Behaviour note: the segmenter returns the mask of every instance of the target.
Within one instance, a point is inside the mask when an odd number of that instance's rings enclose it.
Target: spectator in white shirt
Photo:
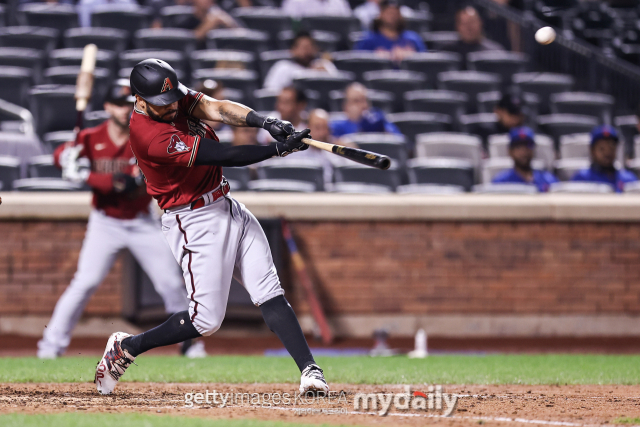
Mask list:
[[[305,70],[314,70],[325,71],[331,73],[335,73],[338,71],[331,61],[324,59],[318,57],[319,51],[317,45],[314,40],[308,32],[303,31],[296,34],[291,43],[290,51],[291,55],[291,59],[284,59],[277,62],[272,66],[264,81],[264,88],[277,90],[281,90],[286,87],[291,85],[296,75]]]
[[[349,4],[347,0],[284,0],[281,8],[284,13],[294,18],[299,18],[307,16],[323,15],[342,16],[351,16],[352,12]]]

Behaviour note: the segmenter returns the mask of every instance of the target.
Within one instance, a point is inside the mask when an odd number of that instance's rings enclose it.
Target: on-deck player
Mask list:
[[[158,221],[150,211],[151,198],[146,192],[129,143],[129,122],[135,98],[131,94],[129,82],[125,79],[116,81],[111,88],[104,106],[110,117],[107,121],[96,127],[83,130],[79,133],[75,142],[62,145],[55,151],[54,158],[57,165],[63,168],[63,177],[76,182],[86,182],[93,190],[93,205],[75,276],[57,303],[50,321],[38,345],[38,358],[54,358],[64,353],[70,341],[72,332],[86,304],[113,265],[119,250],[128,248],[151,279],[157,291],[162,297],[168,314],[184,311],[189,306],[179,268],[160,230]],[[182,345],[188,357],[204,357],[204,342]],[[77,157],[86,157],[90,162],[90,169],[80,167]]]
[[[136,102],[130,125],[132,149],[147,182],[147,191],[156,198],[165,212],[162,218],[162,229],[176,259],[182,267],[190,300],[189,309],[175,314],[160,326],[135,336],[122,332],[112,334],[97,368],[95,379],[98,391],[103,394],[111,393],[122,375],[138,355],[150,349],[213,333],[219,329],[224,317],[231,281],[234,276],[247,290],[252,300],[260,309],[267,325],[279,338],[295,361],[301,372],[300,392],[329,390],[322,371],[315,362],[294,312],[284,296],[265,235],[255,217],[239,202],[228,196],[229,187],[222,175],[222,166],[243,166],[308,148],[301,140],[309,135],[309,129],[296,133],[291,123],[260,116],[248,107],[234,102],[217,100],[188,89],[179,82],[173,68],[163,60],[149,59],[136,64],[129,78]],[[279,142],[266,146],[222,146],[209,126],[203,120],[222,122],[229,125],[265,128]]]

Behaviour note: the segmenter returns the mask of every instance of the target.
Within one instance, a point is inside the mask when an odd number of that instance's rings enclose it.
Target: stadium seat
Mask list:
[[[415,146],[416,135],[431,132],[445,132],[451,130],[453,121],[451,116],[435,113],[406,112],[404,113],[396,113],[387,115],[387,120],[397,126],[401,132],[406,138],[406,140],[410,147]]]
[[[9,191],[13,189],[13,183],[20,178],[20,167],[21,163],[19,158],[11,156],[0,156],[0,190],[5,191]]]
[[[345,182],[352,183],[360,183],[380,185],[388,187],[391,191],[395,191],[396,187],[401,184],[400,172],[398,167],[392,164],[390,168],[386,170],[381,170],[362,165],[356,163],[334,166],[334,176],[336,184]]]
[[[76,66],[64,66],[52,67],[44,70],[43,75],[45,84],[66,85],[76,85],[77,76],[80,72],[80,65]],[[111,73],[106,69],[96,67],[93,74],[93,81],[94,79],[91,101],[91,105],[96,109],[101,109],[105,98],[108,91],[111,80]]]
[[[551,135],[554,139],[557,148],[559,145],[560,136],[564,135],[578,133],[589,133],[593,128],[599,124],[598,118],[590,116],[567,114],[551,114],[538,117],[538,123],[541,130],[546,134]]]
[[[337,16],[328,14],[324,15],[306,16],[301,19],[300,28],[303,28],[309,31],[320,31],[336,33],[340,36],[342,40],[346,42],[350,33],[357,31],[361,28],[360,21],[354,16]]]
[[[572,90],[575,80],[571,75],[551,73],[541,72],[529,72],[525,73],[517,73],[512,76],[512,82],[524,92],[536,93],[540,99],[540,113],[545,114],[550,111],[549,107],[550,98],[551,94],[563,92],[568,92]]]
[[[201,50],[193,52],[190,56],[190,61],[191,69],[194,70],[209,68],[230,68],[256,70],[255,61],[256,55],[250,52],[223,50]]]
[[[375,108],[387,113],[393,113],[395,96],[393,93],[368,89],[367,92],[367,97],[371,105]],[[340,90],[341,91],[331,91],[329,94],[329,110],[333,112],[343,111],[344,91]]]
[[[283,179],[259,179],[248,182],[248,190],[263,192],[279,192],[310,193],[316,191],[316,186],[312,183],[302,181]]]
[[[62,178],[62,171],[55,166],[53,156],[54,155],[44,155],[33,157],[29,160],[27,165],[28,175],[31,178]]]
[[[529,61],[529,57],[525,54],[517,52],[512,52],[501,50],[491,50],[487,51],[472,52],[467,55],[467,65],[470,70],[500,74],[503,85],[508,86],[511,82],[511,76],[516,73],[526,72]]]
[[[448,72],[442,72],[438,74],[438,87],[441,89],[466,93],[470,99],[467,105],[468,111],[472,112],[476,111],[476,99],[478,94],[483,92],[496,91],[500,89],[501,81],[500,75],[493,73],[488,73],[476,71],[450,71]]]
[[[232,11],[233,16],[244,24],[245,27],[264,32],[269,35],[269,40],[270,48],[276,48],[277,44],[277,36],[280,32],[292,29],[292,21],[290,17],[282,14],[282,12],[279,8],[271,7],[238,7]]]
[[[81,191],[84,189],[82,184],[72,182],[58,178],[28,178],[24,179],[19,179],[15,181],[13,187],[14,191],[28,192],[73,191]]]
[[[95,26],[88,28],[75,28],[65,31],[63,38],[65,48],[84,48],[84,46],[91,43],[96,44],[99,50],[106,50],[118,53],[124,51],[127,47],[129,36],[127,31],[114,28],[100,28]]]
[[[481,170],[482,183],[489,184],[498,173],[505,170],[513,168],[513,159],[509,157],[504,157],[500,158],[490,158],[482,161],[482,172]],[[531,167],[536,170],[545,170],[545,165],[543,161],[539,159],[533,159]]]
[[[586,194],[602,194],[613,193],[613,189],[610,185],[602,183],[580,182],[558,182],[550,185],[549,192],[552,193],[563,193]]]
[[[79,27],[78,16],[75,6],[71,4],[47,3],[31,3],[19,6],[18,11],[18,20],[24,25],[39,27],[53,28],[61,32],[71,28]]]
[[[268,50],[269,37],[267,33],[261,31],[251,30],[243,28],[236,28],[234,29],[220,29],[212,30],[207,33],[206,45],[207,49],[217,49],[246,51],[255,53],[256,55],[260,53]]]
[[[171,6],[167,6],[162,8],[160,12],[161,19],[163,28],[186,28],[190,27],[190,23],[194,22],[195,19],[193,15],[193,7],[189,5],[175,5]]]
[[[339,70],[348,71],[354,73],[356,80],[363,82],[363,74],[368,71],[393,69],[393,63],[388,59],[380,57],[376,52],[368,51],[342,51],[340,52],[334,52],[331,54],[333,62]]]
[[[427,112],[445,114],[451,116],[457,122],[459,122],[459,118],[465,113],[468,100],[468,96],[464,93],[442,90],[420,90],[414,91],[404,92],[404,106],[405,111]]]
[[[476,114],[468,114],[460,117],[461,130],[466,133],[485,135],[494,129],[498,122],[498,116],[494,113],[480,113]]]
[[[640,181],[636,181],[634,182],[630,182],[625,184],[624,187],[624,192],[627,193],[631,193],[636,194],[640,193]]]
[[[291,59],[291,52],[287,49],[285,50],[278,50],[262,52],[259,55],[259,65],[261,74],[263,78],[266,77],[269,71],[274,64],[278,61],[285,59]]]
[[[109,113],[103,110],[93,110],[95,111],[85,112],[83,120],[85,128],[94,127],[100,125],[110,117]]]
[[[44,52],[34,49],[10,47],[0,47],[0,67],[21,67],[30,69],[32,72],[33,83],[40,84],[42,77],[42,68],[45,58]]]
[[[453,52],[444,52],[418,52],[404,59],[400,64],[401,68],[410,71],[421,72],[427,74],[427,79],[433,86],[437,81],[437,76],[440,72],[453,71],[459,70],[461,66],[461,56]]]
[[[459,34],[455,31],[428,31],[420,34],[428,49],[433,50],[446,50],[445,48],[452,43],[454,43],[460,40]]]
[[[275,111],[275,105],[280,91],[272,89],[259,89],[254,91],[253,96],[256,111]]]
[[[416,7],[409,6],[405,1],[405,5],[409,7],[403,9],[402,12],[403,18],[405,22],[405,26],[407,30],[413,31],[419,34],[429,31],[430,24],[433,19],[432,14],[427,10],[421,10]]]
[[[504,94],[500,91],[493,91],[491,92],[485,92],[477,94],[477,104],[478,112],[483,113],[492,113]],[[524,93],[521,95],[523,103],[522,111],[527,120],[534,125],[538,115],[540,99],[537,94],[529,93]]]
[[[8,27],[0,28],[0,46],[7,47],[14,47],[34,49],[44,51],[46,55],[55,47],[59,33],[56,29],[52,28],[25,26],[12,26]]]
[[[615,127],[620,130],[621,133],[624,140],[625,148],[625,155],[628,157],[634,157],[634,138],[638,133],[637,127],[638,119],[637,115],[627,115],[625,116],[619,116],[614,118],[613,122]],[[640,152],[638,154],[640,157]]]
[[[52,67],[67,66],[80,66],[82,61],[83,53],[83,48],[66,48],[64,49],[57,49],[52,51],[49,56],[49,65]],[[116,63],[116,56],[114,52],[105,50],[98,50],[96,60],[96,67],[108,70],[113,74],[115,71],[114,66]]]
[[[14,67],[4,66],[0,68],[0,98],[6,101],[25,108],[28,104],[28,92],[31,85],[33,73],[31,69],[20,67]]]
[[[464,193],[465,191],[464,187],[457,185],[433,184],[408,184],[397,187],[396,192],[399,194],[413,195],[411,194],[436,195],[454,195]]]
[[[103,27],[121,29],[133,33],[138,30],[149,27],[152,14],[148,8],[141,7],[136,5],[107,3],[103,5],[97,6],[93,9],[91,16],[91,27]]]
[[[344,139],[362,149],[382,154],[388,156],[402,171],[405,167],[408,156],[407,147],[404,136],[395,134],[385,133],[352,133],[344,136]]]
[[[248,188],[248,184],[251,179],[251,170],[247,167],[223,167],[223,176],[235,184],[232,188],[232,190],[237,191],[243,191]]]
[[[251,100],[254,92],[258,87],[258,73],[252,70],[227,69],[221,68],[223,69],[202,69],[193,71],[192,76],[193,83],[201,82],[207,79],[211,79],[221,82],[225,88],[237,89],[242,91],[246,100]]]
[[[324,191],[323,165],[319,162],[311,159],[295,159],[295,161],[291,161],[285,158],[274,158],[260,164],[257,169],[257,174],[259,179],[266,179],[289,180],[299,181],[313,184],[315,187],[315,191]]]
[[[570,134],[561,136],[559,142],[559,151],[561,159],[578,158],[590,158],[590,147],[591,137],[589,133],[578,133],[576,134]],[[616,157],[619,162],[624,162],[624,145],[619,143]]]
[[[135,32],[133,39],[135,49],[162,50],[173,50],[183,52],[188,55],[195,50],[197,41],[194,36],[193,31],[179,28],[145,28]]]
[[[46,148],[48,152],[52,152],[60,145],[67,142],[76,140],[76,133],[72,130],[68,130],[66,131],[56,131],[47,133],[43,135],[42,139],[43,143]]]
[[[614,97],[610,95],[596,93],[582,92],[564,92],[550,95],[551,109],[552,113],[557,114],[578,114],[598,117],[603,124],[612,124],[612,110],[615,103]]]
[[[312,90],[318,92],[320,96],[320,105],[324,108],[328,109],[329,103],[329,93],[334,90],[342,90],[353,81],[354,77],[353,73],[342,71],[330,74],[323,71],[307,70],[297,74],[294,83],[304,90]]]
[[[589,168],[592,162],[587,158],[579,159],[573,158],[571,159],[559,159],[554,162],[554,167],[556,171],[556,175],[560,181],[568,181],[580,170]]]
[[[119,53],[119,64],[121,69],[128,69],[124,76],[118,76],[121,78],[129,78],[130,72],[133,67],[141,61],[151,58],[159,59],[167,62],[173,67],[178,75],[178,77],[183,84],[189,85],[188,62],[184,53],[179,51],[167,50],[157,50],[135,49],[126,51]]]
[[[310,33],[321,52],[332,52],[337,51],[341,41],[341,37],[338,33],[314,30]],[[277,45],[279,49],[288,49],[295,35],[294,31],[288,30],[279,33],[277,37]]]
[[[465,191],[469,191],[474,183],[474,170],[473,166],[469,161],[455,158],[416,158],[408,161],[408,175],[410,184],[428,184],[453,185],[462,187]]]
[[[399,112],[403,110],[403,97],[405,92],[423,89],[425,89],[427,80],[426,75],[422,73],[404,70],[384,70],[380,71],[370,71],[364,73],[363,78],[365,85],[372,89],[390,92],[394,94],[395,100],[394,111]]]
[[[340,182],[327,185],[328,191],[335,193],[358,194],[385,194],[393,192],[390,187],[383,185],[362,183],[350,182]]]
[[[480,138],[476,136],[462,133],[452,133],[432,133],[420,134],[416,136],[416,157],[436,157],[455,158],[467,160],[475,167],[479,167],[481,158],[482,148],[482,144]]]
[[[473,193],[482,194],[537,194],[538,190],[535,185],[514,183],[497,183],[495,184],[489,183],[479,184],[473,186],[472,191]]]
[[[534,158],[542,161],[545,169],[549,170],[553,164],[555,157],[555,150],[553,140],[551,137],[541,134],[535,134],[535,141],[536,145]],[[508,157],[509,138],[508,134],[496,134],[494,135],[490,135],[487,139],[489,156],[492,158],[497,158]]]
[[[75,98],[75,85],[39,85],[31,88],[29,92],[30,98],[30,110],[34,116],[36,127],[36,134],[43,135],[48,132],[73,129],[76,121]]]

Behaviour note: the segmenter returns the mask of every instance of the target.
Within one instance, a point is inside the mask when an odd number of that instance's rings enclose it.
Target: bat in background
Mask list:
[[[296,272],[300,282],[305,290],[307,302],[308,303],[313,317],[319,329],[323,344],[328,345],[333,341],[333,334],[327,320],[323,309],[307,271],[304,260],[299,252],[291,231],[287,222],[283,219],[281,222],[282,226],[282,232],[290,253],[294,269]]]
[[[390,158],[381,154],[368,151],[319,141],[308,138],[304,138],[302,142],[314,147],[330,152],[337,155],[362,164],[383,170],[385,170],[389,168],[391,164]]]
[[[94,44],[87,44],[84,48],[80,71],[77,77],[75,94],[77,117],[75,128],[76,132],[83,128],[83,114],[91,97],[93,85],[97,53],[97,46]]]

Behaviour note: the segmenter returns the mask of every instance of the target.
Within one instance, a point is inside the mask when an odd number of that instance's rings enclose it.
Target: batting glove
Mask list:
[[[279,142],[284,143],[290,135],[294,134],[295,130],[293,126],[289,121],[285,121],[279,120],[273,117],[267,117],[264,122],[262,127],[269,132],[274,139]]]
[[[284,157],[291,153],[305,150],[309,148],[309,145],[305,144],[301,139],[307,138],[311,138],[309,129],[304,129],[303,131],[295,132],[286,139],[285,142],[280,142],[276,143],[276,149],[280,157]]]

